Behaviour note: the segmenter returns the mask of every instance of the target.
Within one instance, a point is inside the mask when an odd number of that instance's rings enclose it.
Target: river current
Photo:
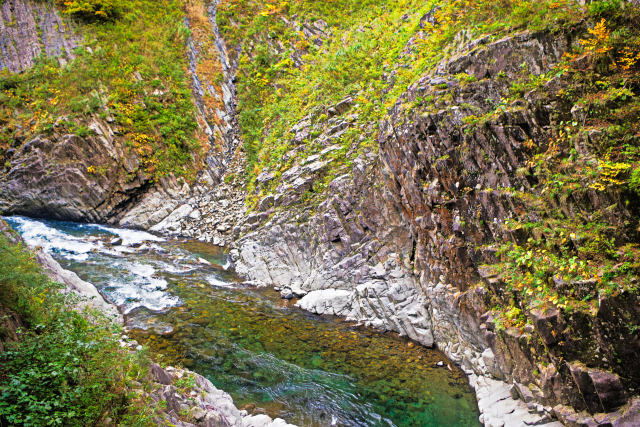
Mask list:
[[[452,366],[440,352],[425,348],[393,333],[383,333],[328,317],[309,314],[294,306],[295,301],[283,301],[275,291],[247,286],[235,275],[223,249],[197,241],[165,238],[141,231],[121,229],[101,225],[39,220],[21,217],[6,217],[6,221],[19,232],[29,246],[40,246],[65,267],[96,286],[106,299],[118,306],[124,316],[128,335],[149,347],[155,359],[168,364],[181,364],[207,377],[218,387],[230,393],[238,407],[269,414],[303,426],[478,426],[478,411],[474,396],[462,372]]]

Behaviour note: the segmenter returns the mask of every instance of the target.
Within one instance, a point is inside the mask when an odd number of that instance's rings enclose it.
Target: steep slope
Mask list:
[[[3,2],[3,22],[5,46],[2,51],[2,110],[0,210],[4,212],[88,221],[118,222],[149,193],[151,198],[125,224],[151,226],[169,213],[196,183],[218,182],[235,151],[237,139],[233,124],[234,94],[232,71],[222,44],[210,41],[211,25],[203,2],[193,2],[187,7],[182,1],[134,2],[93,0],[88,2],[16,1]],[[186,10],[189,20],[182,23]]]
[[[305,295],[298,304],[315,312],[335,314],[405,334],[427,345],[435,343],[469,371],[471,383],[477,385],[484,419],[489,425],[516,408],[509,422],[533,423],[555,416],[568,423],[605,422],[606,416],[589,414],[617,411],[609,419],[622,424],[637,416],[637,387],[638,319],[637,256],[638,195],[636,189],[638,129],[635,69],[638,64],[637,11],[628,3],[595,2],[585,9],[574,3],[475,5],[445,2],[426,11],[408,4],[370,8],[383,17],[361,26],[352,18],[356,38],[339,26],[346,21],[320,26],[327,37],[316,37],[318,48],[300,47],[306,35],[296,17],[332,19],[303,1],[286,7],[269,3],[253,22],[229,23],[231,34],[247,32],[239,74],[240,120],[251,165],[248,200],[255,210],[238,229],[235,258],[239,271],[257,281],[285,287],[284,295]],[[509,390],[488,378],[517,383],[512,392],[533,414],[523,415],[500,390]],[[376,48],[391,39],[404,45],[384,50],[397,62],[386,64]],[[386,38],[379,24],[393,29],[394,38]],[[424,54],[423,47],[439,48],[437,55]],[[394,105],[385,119],[386,101]],[[379,61],[367,64],[369,53]],[[243,2],[232,2],[236,11]]]
[[[77,22],[76,34],[97,32],[96,39],[67,57],[75,69],[50,59],[20,74],[3,75],[4,132],[0,144],[5,169],[0,177],[0,211],[72,219],[114,222],[231,245],[236,270],[253,281],[280,287],[284,297],[300,297],[299,306],[401,333],[427,346],[436,345],[469,374],[486,425],[550,424],[556,418],[570,425],[638,424],[640,325],[638,277],[640,201],[639,13],[636,1],[602,0],[583,4],[573,1],[331,1],[221,0],[212,3],[165,1],[158,5],[139,0],[105,20]],[[112,64],[114,30],[151,19],[161,22],[153,34],[125,32],[115,43],[125,40],[150,55],[139,57],[129,50]],[[69,92],[65,84],[105,70],[108,76],[95,85]],[[55,83],[40,87],[44,76]],[[173,26],[185,15],[187,24]]]

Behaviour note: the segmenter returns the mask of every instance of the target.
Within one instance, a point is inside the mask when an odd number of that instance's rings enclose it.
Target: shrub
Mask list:
[[[618,12],[621,8],[621,0],[604,0],[602,1],[594,1],[589,4],[588,8],[589,14],[596,17],[609,16],[613,15]]]
[[[102,414],[119,405],[118,386],[120,369],[114,369],[114,355],[121,351],[109,330],[101,326],[92,325],[76,312],[69,312],[46,325],[39,325],[35,330],[23,335],[20,342],[9,347],[9,351],[0,355],[0,362],[5,380],[0,386],[0,420],[4,419],[11,425],[92,425],[102,418]]]
[[[0,305],[12,309],[29,325],[35,325],[44,321],[44,313],[48,313],[53,316],[61,307],[64,300],[58,291],[61,286],[53,282],[42,273],[41,269],[34,259],[32,254],[19,245],[12,245],[5,236],[0,235]],[[50,305],[46,311],[42,309],[45,299]]]
[[[112,20],[118,18],[124,9],[124,2],[121,0],[57,0],[57,2],[63,6],[65,13],[71,14],[87,20]]]
[[[640,196],[640,167],[636,167],[631,173],[630,179],[628,185],[630,190],[631,190],[639,196]]]
[[[7,343],[6,350],[0,354],[0,425],[79,425],[96,425],[107,416],[116,421],[125,419],[129,425],[150,425],[147,413],[151,410],[129,396],[130,380],[145,381],[147,359],[119,347],[120,330],[97,312],[81,313],[73,309],[75,298],[59,292],[61,287],[44,275],[32,254],[21,245],[15,245],[0,233],[0,309],[17,313],[27,328],[19,331],[19,342]]]

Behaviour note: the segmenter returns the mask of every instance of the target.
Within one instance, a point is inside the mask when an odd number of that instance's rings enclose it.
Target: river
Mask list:
[[[168,364],[180,364],[207,377],[218,387],[230,393],[238,407],[260,411],[302,426],[478,426],[478,409],[465,375],[436,350],[427,349],[393,333],[383,333],[332,318],[304,312],[272,290],[245,286],[229,265],[224,249],[196,241],[161,237],[141,231],[121,229],[101,225],[39,220],[7,216],[6,220],[30,246],[40,246],[57,259],[60,264],[96,286],[106,299],[117,305],[124,315],[127,334],[149,347],[156,360]]]

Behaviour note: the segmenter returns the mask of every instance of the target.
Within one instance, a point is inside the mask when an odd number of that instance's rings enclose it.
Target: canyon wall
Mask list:
[[[538,154],[559,152],[608,170],[598,158],[604,130],[592,128],[571,140],[562,134],[564,124],[587,122],[588,108],[568,101],[565,92],[575,83],[557,66],[587,32],[584,22],[558,31],[522,31],[497,40],[488,36],[470,40],[462,32],[446,58],[414,81],[403,93],[382,121],[369,126],[378,130],[374,145],[356,157],[345,171],[337,166],[342,147],[336,142],[347,132],[359,132],[355,98],[348,97],[323,109],[320,117],[303,117],[289,129],[294,147],[284,155],[289,163],[285,171],[265,169],[252,180],[249,194],[244,179],[248,154],[240,148],[235,79],[243,46],[226,46],[218,30],[216,3],[190,2],[187,6],[187,24],[191,30],[186,55],[199,131],[208,151],[194,181],[187,184],[170,175],[156,181],[139,166],[139,158],[126,149],[117,125],[108,118],[93,117],[87,122],[92,134],[83,137],[62,131],[21,141],[3,153],[4,169],[0,177],[0,212],[85,221],[110,222],[232,246],[231,258],[238,272],[253,284],[275,286],[285,298],[299,298],[297,305],[315,313],[335,315],[381,329],[399,332],[426,346],[437,346],[465,370],[477,394],[485,425],[553,424],[557,418],[568,425],[638,424],[640,343],[635,325],[640,324],[640,302],[632,287],[600,294],[596,279],[566,282],[561,275],[544,278],[557,296],[597,302],[594,313],[560,308],[557,300],[526,311],[518,308],[524,299],[499,268],[501,245],[547,240],[557,248],[553,231],[512,227],[514,220],[535,224],[559,213],[568,221],[577,223],[597,212],[613,231],[606,235],[623,245],[637,242],[638,197],[624,188],[583,185],[581,190],[551,195],[532,162]],[[299,25],[308,43],[320,46],[331,30],[322,20]],[[25,70],[34,62],[20,63],[9,48],[2,50],[2,61],[12,71]],[[79,40],[67,33],[46,53],[72,55],[66,46]],[[4,26],[12,19],[6,10],[35,10],[32,2],[4,2]],[[499,310],[517,312],[523,322],[504,326]],[[334,169],[343,172],[319,191],[317,185]],[[303,65],[303,51],[290,54],[296,67]],[[305,146],[323,146],[317,153],[304,156]],[[407,56],[417,49],[417,35],[406,48]],[[436,26],[435,11],[420,20]],[[259,197],[254,207],[246,209],[247,196]],[[569,237],[560,244],[578,246],[578,237]],[[34,22],[40,15],[31,11],[23,21]],[[22,44],[31,52],[35,43],[30,39]],[[533,86],[529,80],[540,77],[544,82]],[[606,104],[602,109],[613,110],[619,104]],[[586,56],[575,60],[577,64],[589,62]],[[512,93],[525,87],[515,100]],[[273,50],[283,49],[271,40]],[[48,10],[44,16],[60,16]]]
[[[4,1],[0,9],[0,70],[5,69],[11,72],[19,72],[32,67],[40,55],[55,57],[63,64],[74,57],[73,49],[78,45],[79,36],[75,34],[72,21],[64,18],[54,6],[47,2],[35,2],[26,0]]]
[[[528,177],[518,173],[526,162],[524,144],[531,139],[544,146],[552,140],[552,113],[563,108],[554,95],[561,86],[557,80],[548,84],[544,96],[533,92],[480,128],[471,128],[464,118],[489,112],[524,70],[539,75],[558,63],[571,44],[573,34],[521,33],[498,41],[474,40],[411,86],[380,126],[379,151],[355,159],[352,172],[332,180],[326,191],[327,197],[315,208],[302,200],[321,170],[331,167],[330,148],[303,161],[282,174],[276,193],[262,198],[257,209],[235,230],[238,237],[231,254],[238,272],[254,281],[280,288],[284,297],[301,297],[298,306],[316,313],[336,315],[382,329],[396,331],[426,345],[435,345],[466,371],[478,395],[482,421],[487,425],[549,424],[555,417],[570,425],[610,422],[617,425],[636,422],[638,398],[631,399],[637,387],[637,340],[626,329],[622,317],[638,322],[638,296],[628,292],[603,301],[596,317],[562,315],[557,309],[531,311],[532,324],[521,329],[496,330],[491,309],[505,294],[499,277],[488,274],[483,266],[495,262],[495,243],[518,238],[504,224],[525,208],[506,188],[534,191]],[[591,194],[583,198],[576,197],[557,209],[601,210],[610,206],[611,217],[621,221],[632,216],[616,193]],[[350,123],[346,112],[321,129],[344,129]],[[474,77],[472,83],[461,83],[456,76],[463,71]],[[302,122],[294,130],[309,135],[311,124]],[[416,105],[416,99],[436,99],[428,105]],[[599,360],[586,347],[606,354]],[[614,354],[619,358],[616,364],[607,363]],[[258,182],[274,178],[259,175]],[[588,415],[606,412],[610,415]]]
[[[185,28],[191,31],[183,55],[194,107],[193,114],[197,127],[193,134],[203,153],[190,153],[187,167],[193,179],[186,179],[173,172],[161,173],[154,172],[153,150],[147,145],[158,137],[135,130],[135,111],[139,108],[146,113],[152,103],[171,111],[167,100],[173,88],[142,89],[142,98],[126,104],[112,100],[133,92],[119,87],[108,88],[98,75],[87,89],[91,93],[81,102],[97,103],[91,112],[61,111],[57,116],[42,110],[37,94],[32,101],[27,94],[7,92],[9,97],[26,96],[31,105],[18,104],[2,118],[8,137],[0,142],[0,211],[4,213],[80,221],[118,223],[126,226],[149,228],[191,199],[206,196],[220,182],[235,158],[239,140],[235,114],[234,65],[217,33],[215,5],[194,0],[186,8]],[[68,60],[74,60],[74,48],[79,48],[87,61],[106,62],[110,60],[92,34],[83,34],[87,27],[57,8],[54,3],[23,0],[3,2],[0,22],[3,39],[0,48],[0,66],[10,72],[5,83],[7,89],[15,89],[22,74],[30,72],[40,58],[56,58],[62,68],[61,74],[47,78],[74,78],[63,73]],[[37,92],[48,90],[52,93],[45,101],[45,110],[55,109],[59,102],[56,90],[47,88],[48,81],[38,81],[40,71],[35,71],[32,84]],[[137,70],[116,80],[115,84],[136,86],[148,83]],[[50,122],[40,133],[38,121]],[[12,75],[20,77],[13,82]]]

